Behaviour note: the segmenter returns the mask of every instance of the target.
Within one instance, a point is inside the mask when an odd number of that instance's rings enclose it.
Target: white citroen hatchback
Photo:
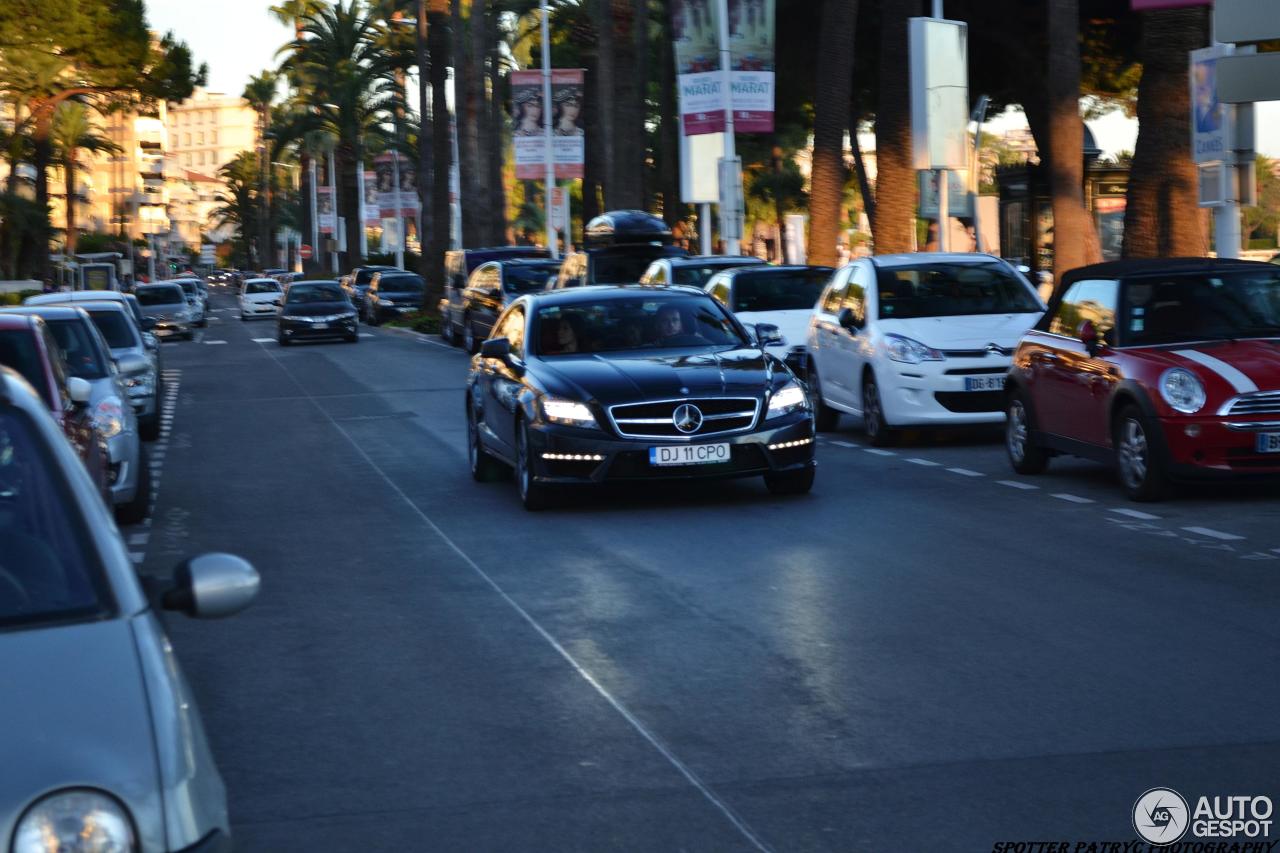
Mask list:
[[[264,277],[247,279],[242,285],[239,300],[239,312],[241,321],[256,317],[276,317],[283,300],[283,287],[277,279]]]
[[[819,431],[834,429],[842,412],[861,417],[869,441],[876,445],[893,443],[897,427],[995,423],[1003,421],[1003,386],[1013,350],[1023,333],[1036,323],[1045,307],[1035,289],[1011,264],[986,254],[921,253],[863,258],[836,271],[820,297],[808,330],[809,378]]]

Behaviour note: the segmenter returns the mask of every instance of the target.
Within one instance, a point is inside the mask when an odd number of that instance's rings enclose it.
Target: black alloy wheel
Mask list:
[[[1049,455],[1045,449],[1032,443],[1032,421],[1029,402],[1022,391],[1015,391],[1010,397],[1006,412],[1005,443],[1010,464],[1017,473],[1025,475],[1036,475],[1041,473],[1048,467]]]
[[[863,401],[863,421],[864,431],[870,444],[875,447],[890,446],[895,443],[897,436],[885,419],[881,399],[874,376],[869,372],[864,376],[862,397]]]
[[[550,506],[551,502],[550,488],[544,484],[537,483],[533,477],[527,425],[520,419],[516,424],[517,442],[517,463],[515,471],[520,497],[524,508],[529,511],[540,511]]]
[[[1159,501],[1169,493],[1170,483],[1158,448],[1154,443],[1154,430],[1137,406],[1131,404],[1124,407],[1117,413],[1113,428],[1113,441],[1116,457],[1116,465],[1123,486],[1130,499],[1143,502]]]
[[[483,446],[471,398],[468,396],[466,404],[467,408],[467,445],[469,465],[473,479],[478,482],[492,482],[500,478],[504,472],[505,466],[486,451]]]

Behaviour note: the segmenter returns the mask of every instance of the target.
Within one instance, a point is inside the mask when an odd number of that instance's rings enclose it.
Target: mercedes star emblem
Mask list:
[[[672,418],[673,423],[677,430],[685,434],[695,433],[701,426],[703,422],[702,412],[695,406],[690,404],[682,404],[675,409]]]

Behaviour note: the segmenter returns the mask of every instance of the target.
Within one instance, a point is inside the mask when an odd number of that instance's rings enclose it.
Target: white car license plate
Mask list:
[[[1260,453],[1280,453],[1280,432],[1267,432],[1256,435],[1256,450]]]
[[[316,330],[327,330],[329,327],[329,323],[325,322],[320,323],[316,323],[312,324],[312,328]]]
[[[713,444],[650,447],[650,465],[659,466],[677,466],[730,462],[731,455],[729,443]]]
[[[965,391],[993,391],[1003,390],[1005,386],[1005,375],[993,375],[990,376],[965,377]]]

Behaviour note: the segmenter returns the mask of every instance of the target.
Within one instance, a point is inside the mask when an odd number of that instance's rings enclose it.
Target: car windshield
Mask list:
[[[198,290],[194,281],[188,281],[182,281],[178,282],[179,285],[188,296],[194,296],[198,294]]]
[[[374,274],[383,270],[380,268],[365,268],[357,271],[355,275],[354,284],[367,286],[370,282]]]
[[[135,290],[135,294],[141,306],[176,305],[185,304],[185,298],[181,288],[173,285],[166,286],[140,287]]]
[[[416,275],[400,275],[392,277],[384,277],[380,279],[378,287],[381,292],[388,293],[419,293],[423,291],[424,285],[422,278]]]
[[[287,290],[286,301],[289,305],[303,304],[311,304],[343,301],[346,295],[337,284],[308,284],[306,285],[293,285]]]
[[[616,351],[654,350],[699,347],[734,347],[748,345],[736,326],[712,299],[698,296],[660,298],[638,295],[633,297],[577,302],[539,308],[536,317],[536,338],[540,354],[549,356]]]
[[[732,310],[736,312],[752,312],[813,309],[823,288],[831,274],[831,270],[795,270],[739,274],[734,277],[732,289]]]
[[[60,348],[63,361],[70,376],[91,380],[101,379],[107,375],[107,369],[96,346],[89,326],[79,319],[69,320],[47,320],[47,325]]]
[[[1146,277],[1125,282],[1121,324],[1123,343],[1134,345],[1168,343],[1193,340],[1230,339],[1241,337],[1280,337],[1280,271],[1263,270],[1243,272],[1171,275],[1164,277]]]
[[[48,398],[48,386],[40,353],[37,348],[35,338],[31,332],[24,330],[5,329],[0,331],[0,364],[15,370],[38,391],[47,404],[51,402]]]
[[[1002,265],[991,263],[929,263],[909,266],[881,267],[879,271],[879,315],[881,319],[891,319],[1040,312],[1042,308],[1028,286]]]
[[[751,262],[734,261],[736,262],[715,262],[692,264],[672,264],[672,282],[676,284],[689,285],[701,287],[716,273],[737,266],[749,264]]]
[[[271,280],[265,281],[250,281],[245,284],[245,294],[266,293],[278,293],[283,289],[278,281]]]
[[[607,284],[637,284],[655,257],[655,252],[601,252],[592,257],[592,284],[600,285]]]
[[[110,348],[114,349],[136,347],[139,343],[135,338],[131,324],[122,312],[109,309],[92,309],[88,313]]]
[[[70,508],[76,507],[66,483],[58,476],[61,469],[47,448],[37,441],[33,426],[22,411],[0,408],[0,542],[5,543],[0,550],[0,631],[49,622],[99,617],[109,611],[109,598],[100,567],[94,564],[83,528]]]
[[[508,293],[521,294],[545,290],[549,277],[556,274],[559,265],[553,264],[541,264],[539,265],[512,265],[504,267],[503,276],[503,287]]]

